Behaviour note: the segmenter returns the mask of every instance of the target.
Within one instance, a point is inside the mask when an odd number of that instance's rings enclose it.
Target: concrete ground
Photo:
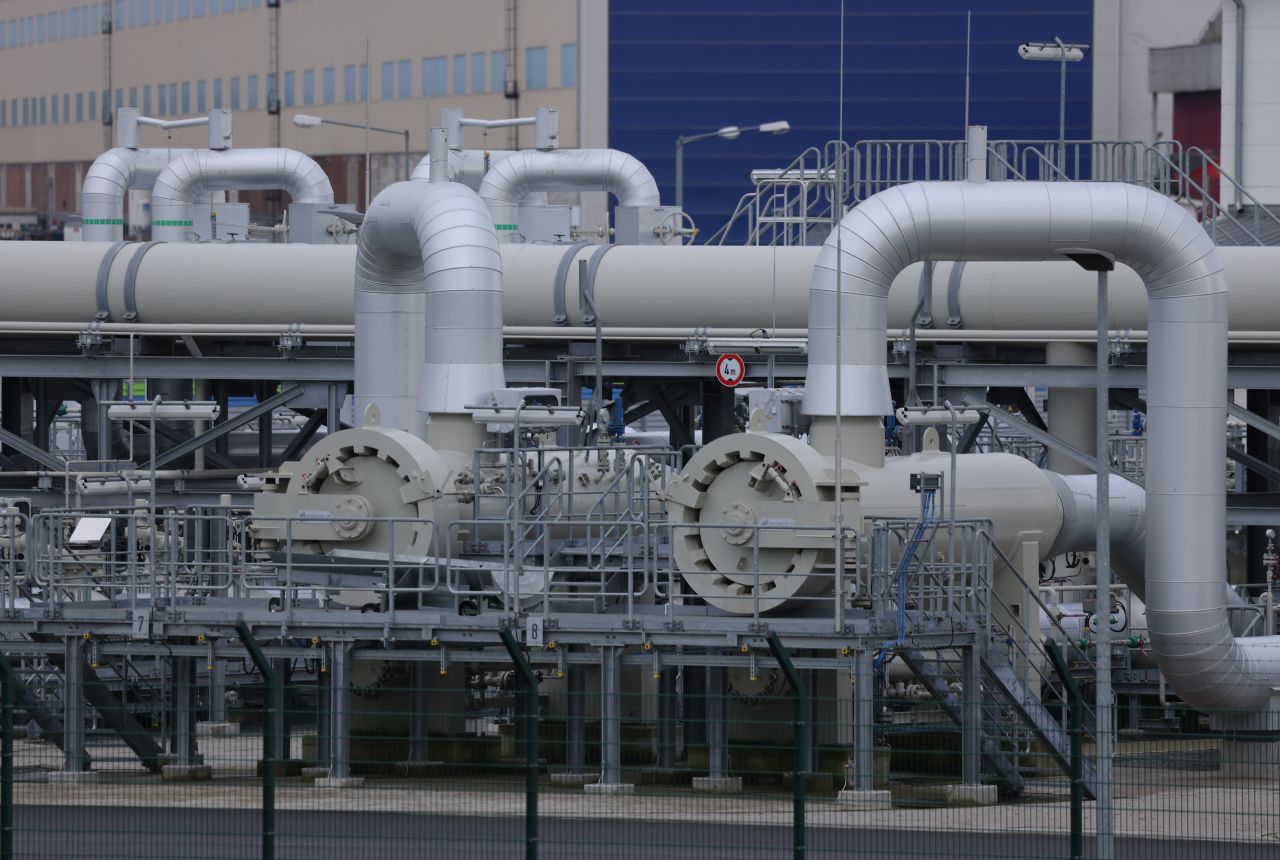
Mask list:
[[[214,776],[209,783],[166,783],[142,770],[123,747],[92,747],[100,781],[82,784],[49,783],[46,773],[60,766],[60,753],[47,743],[19,740],[15,745],[18,857],[256,857],[262,792],[252,774],[261,749],[258,737],[200,738],[201,751]],[[428,845],[438,857],[518,856],[523,835],[524,787],[520,776],[447,776],[438,779],[368,779],[362,787],[346,790],[321,789],[298,778],[281,778],[276,797],[281,857],[386,859],[420,855]],[[578,788],[552,787],[544,776],[539,802],[544,857],[646,857],[747,858],[785,855],[791,847],[791,796],[778,790],[725,796],[695,794],[684,788],[637,786],[634,795],[591,795]],[[1125,858],[1280,858],[1280,781],[1226,780],[1213,769],[1216,741],[1122,743],[1116,773],[1115,831]],[[1066,780],[1050,778],[1031,781],[1025,799],[992,807],[948,808],[927,805],[928,792],[911,785],[894,786],[895,808],[855,811],[834,803],[834,792],[812,793],[806,813],[811,856],[924,857],[1066,857],[1070,815]],[[1085,832],[1092,829],[1092,803],[1085,803]]]

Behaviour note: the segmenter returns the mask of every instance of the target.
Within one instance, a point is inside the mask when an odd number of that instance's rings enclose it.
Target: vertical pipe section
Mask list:
[[[1109,483],[1110,479],[1109,448],[1109,404],[1108,271],[1098,271],[1097,276],[1097,302],[1098,326],[1096,350],[1096,446],[1097,480],[1096,559],[1095,636],[1096,646],[1096,772],[1095,787],[1097,840],[1094,852],[1100,860],[1110,860],[1114,855],[1112,816],[1112,771],[1114,700],[1111,681],[1111,630],[1110,617],[1111,595]]]

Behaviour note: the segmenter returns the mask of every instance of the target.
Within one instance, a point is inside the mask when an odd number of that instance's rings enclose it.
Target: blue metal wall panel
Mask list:
[[[721,225],[750,186],[747,174],[752,167],[782,166],[804,149],[838,137],[839,0],[610,0],[609,145],[636,155],[656,174],[665,201],[674,201],[674,141],[680,135],[785,118],[794,130],[783,137],[748,133],[733,141],[714,139],[690,144],[685,151],[685,203],[706,235]],[[1015,48],[1023,41],[1090,41],[1093,8],[1090,0],[879,0],[846,0],[844,138],[851,142],[868,139],[958,139],[963,137],[966,12],[972,10],[971,123],[988,125],[991,139],[1057,139],[1059,64],[1021,61]],[[1068,66],[1067,137],[1088,139],[1091,119],[1091,60]]]

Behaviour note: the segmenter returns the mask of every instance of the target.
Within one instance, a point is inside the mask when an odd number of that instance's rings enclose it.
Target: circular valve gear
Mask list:
[[[801,545],[788,547],[784,529],[755,529],[756,524],[793,525],[801,529],[831,528],[830,518],[821,522],[812,505],[792,503],[834,502],[834,484],[830,478],[833,462],[795,438],[781,434],[741,433],[718,438],[695,453],[667,493],[667,512],[673,527],[673,556],[684,579],[706,603],[731,614],[752,614],[757,604],[761,612],[784,608],[829,591],[834,579],[834,552]],[[758,578],[755,572],[757,533],[760,539]],[[846,466],[846,481],[856,480]]]
[[[442,457],[424,441],[402,430],[376,427],[345,429],[316,443],[296,465],[284,493],[296,500],[297,509],[306,510],[308,497],[318,495],[341,495],[345,498],[333,508],[334,543],[317,542],[316,551],[323,553],[335,548],[385,553],[393,546],[398,555],[436,555],[445,536],[433,534],[447,525],[437,523],[435,503],[450,473]],[[393,523],[359,521],[371,517],[405,520]]]

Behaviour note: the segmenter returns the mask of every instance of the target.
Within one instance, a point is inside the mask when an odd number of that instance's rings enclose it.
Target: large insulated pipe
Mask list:
[[[87,242],[117,242],[123,240],[124,203],[126,192],[130,190],[150,190],[157,178],[172,158],[190,155],[191,149],[137,148],[116,147],[100,155],[91,165],[84,178],[82,189],[83,240]]]
[[[496,223],[514,233],[518,221],[518,207],[529,195],[540,192],[604,190],[613,194],[621,206],[659,206],[660,198],[656,181],[644,164],[629,154],[610,149],[575,149],[546,151],[526,150],[513,153],[507,158],[495,163],[485,175],[477,192],[493,214]]]
[[[707,328],[720,335],[758,330],[804,336],[808,289],[818,248],[614,246],[597,261],[593,294],[608,336],[619,330],[682,340]],[[236,243],[211,245],[165,244],[151,247],[133,280],[139,322],[151,323],[352,325],[355,246]],[[973,262],[963,268],[964,331],[918,331],[920,337],[1041,341],[1057,337],[1092,342],[1096,310],[1093,275],[1068,262]],[[95,317],[98,277],[111,246],[98,243],[0,242],[0,295],[5,300],[5,322],[80,323]],[[594,328],[583,325],[576,277],[579,261],[589,260],[600,248],[590,245],[575,251],[565,245],[511,244],[502,246],[506,325],[520,328],[541,327],[546,333],[594,337]],[[1229,298],[1232,338],[1274,343],[1280,340],[1280,303],[1274,300],[1275,273],[1280,267],[1280,247],[1225,247],[1217,249],[1232,287]],[[1146,293],[1139,276],[1126,266],[1118,266],[1108,279],[1113,328],[1146,337]],[[917,302],[921,266],[913,264],[895,279],[889,298],[889,330],[904,329]],[[122,251],[108,268],[108,296],[112,320],[125,319],[125,283],[129,260]],[[934,318],[947,315],[945,286],[954,264],[940,261],[935,269]],[[563,296],[568,325],[554,324],[559,296]]]
[[[332,205],[334,201],[332,187],[322,168],[306,154],[288,149],[241,149],[221,151],[195,150],[171,161],[155,180],[152,197],[152,236],[155,241],[186,242],[193,238],[191,205],[203,195],[215,190],[239,189],[243,190],[282,189],[289,193],[294,203]]]
[[[369,405],[378,405],[382,425],[424,435],[432,414],[462,414],[505,383],[503,366],[501,257],[491,216],[475,192],[459,184],[414,181],[395,183],[376,195],[360,230],[355,269],[355,387],[357,416]],[[409,329],[425,319],[426,333]]]
[[[1149,627],[1153,650],[1163,674],[1185,702],[1199,708],[1255,709],[1266,704],[1280,678],[1280,640],[1270,637],[1237,640],[1232,633],[1223,594],[1225,567],[1225,494],[1221,453],[1226,385],[1227,288],[1215,247],[1205,232],[1176,202],[1146,189],[1122,183],[914,183],[883,191],[848,212],[821,250],[811,283],[809,317],[809,362],[804,410],[819,419],[836,417],[834,326],[844,325],[847,345],[841,359],[845,416],[871,420],[890,411],[885,355],[888,292],[893,279],[910,263],[922,260],[1037,260],[1077,254],[1105,254],[1132,267],[1144,281],[1148,296],[1148,529],[1146,576]],[[836,290],[842,291],[842,320],[834,319]]]

